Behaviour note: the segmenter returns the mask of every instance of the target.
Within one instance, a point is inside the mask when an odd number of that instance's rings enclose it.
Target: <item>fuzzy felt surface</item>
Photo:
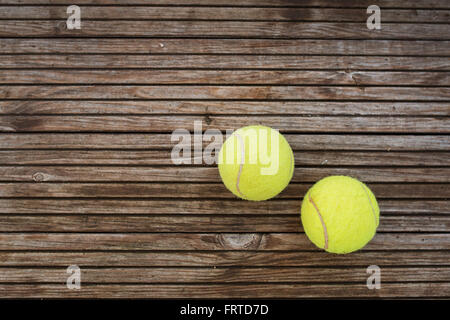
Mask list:
[[[379,223],[379,217],[380,211],[375,196],[365,184],[353,178],[345,176],[330,176],[319,181],[309,189],[303,200],[301,211],[301,218],[304,230],[309,239],[318,247],[333,253],[349,253],[363,248],[374,236]]]
[[[294,169],[294,158],[292,150],[284,137],[277,131],[265,126],[248,126],[237,130],[224,143],[219,154],[219,170],[221,178],[227,189],[237,196],[243,199],[257,201],[266,200],[274,197],[280,193],[289,183],[293,175]],[[260,148],[260,143],[264,144],[265,148]]]

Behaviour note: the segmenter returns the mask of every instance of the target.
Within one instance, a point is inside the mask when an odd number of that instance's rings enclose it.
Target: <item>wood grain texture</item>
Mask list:
[[[1,233],[0,238],[0,250],[65,250],[69,248],[73,250],[182,250],[273,250],[304,250],[319,251],[303,233]],[[447,233],[378,233],[364,249],[369,250],[450,250],[450,238]]]
[[[377,1],[382,10],[382,30],[370,31],[366,26],[368,1],[206,0],[173,0],[77,1],[82,7],[82,30],[66,30],[67,0],[0,0],[0,290],[2,298],[193,298],[448,298],[450,294],[450,187],[450,76],[449,2],[444,0]],[[197,154],[185,155],[185,159],[198,161],[177,166],[171,160],[171,149],[177,144],[191,147],[192,141],[182,141],[170,134],[176,129],[194,130],[197,123],[205,133],[201,147],[209,145],[213,128],[220,132],[251,124],[264,124],[281,130],[294,150],[296,168],[293,181],[277,198],[262,202],[240,201],[224,188],[215,165],[207,165]],[[301,200],[314,182],[328,175],[350,175],[366,182],[376,195],[382,215],[376,236],[363,250],[347,255],[331,255],[314,246],[306,237],[300,221]],[[66,289],[67,266],[77,264],[82,269],[82,291]],[[382,268],[382,290],[366,290],[367,266],[375,264]]]
[[[36,167],[19,166],[0,166],[0,181],[17,182],[107,182],[111,181],[122,182],[169,182],[173,181],[182,182],[221,182],[217,167],[192,167],[172,166],[142,167],[134,166],[130,167],[116,166],[43,166]],[[409,182],[450,183],[450,167],[415,168],[401,167],[374,167],[368,168],[348,167],[296,167],[293,175],[292,182],[313,182],[330,175],[349,175],[366,182]]]
[[[319,100],[393,100],[414,101],[418,100],[425,101],[448,101],[450,97],[450,89],[446,87],[370,87],[366,86],[354,87],[322,86],[213,86],[209,85],[201,86],[183,86],[177,85],[169,86],[157,85],[153,86],[125,85],[116,86],[110,85],[80,85],[68,86],[58,85],[54,86],[44,85],[27,86],[23,85],[6,85],[0,87],[0,94],[6,99],[133,99],[196,99],[200,100],[209,99],[234,100]]]
[[[450,61],[441,57],[398,57],[394,56],[386,57],[376,56],[372,57],[362,56],[338,56],[334,57],[313,55],[289,56],[259,55],[174,55],[168,59],[167,55],[132,55],[128,54],[112,55],[95,54],[91,55],[69,54],[71,55],[5,55],[0,62],[0,68],[31,68],[35,69],[72,68],[131,69],[154,68],[152,69],[171,68],[184,69],[188,68],[211,69],[258,69],[309,70],[322,70],[327,69],[338,70],[346,76],[351,77],[352,71],[361,70],[396,70],[415,71],[419,70],[432,71],[450,71]],[[446,77],[446,73],[442,73],[441,77]]]
[[[219,267],[324,267],[360,267],[365,269],[372,264],[387,266],[404,266],[408,267],[421,266],[450,266],[449,251],[360,251],[347,255],[336,255],[327,253],[323,251],[312,252],[300,251],[195,251],[97,251],[93,252],[47,251],[18,251],[12,252],[0,251],[0,267],[7,267],[17,266],[22,267],[59,267],[66,268],[70,265],[75,264],[81,267],[130,267],[134,266],[149,267],[206,267],[210,268]]]
[[[126,198],[169,198],[175,195],[179,198],[194,198],[235,199],[234,195],[227,191],[223,183],[189,183],[188,188],[185,183],[172,182],[168,183],[129,183],[125,185],[120,183],[80,183],[76,182],[70,183],[31,183],[23,182],[17,183],[12,182],[8,183],[0,183],[0,197],[12,197],[16,198],[39,197],[66,198],[72,197],[77,198],[115,198],[119,197]],[[442,183],[423,184],[417,183],[372,183],[368,187],[376,194],[378,199],[412,199],[416,198],[425,199],[433,199],[450,198],[450,189],[448,184]],[[310,187],[311,183],[293,183],[289,184],[286,188],[277,198],[302,198]],[[413,207],[408,208],[414,213]]]
[[[301,55],[322,54],[337,55],[359,55],[366,56],[376,55],[399,56],[405,55],[416,56],[446,56],[449,52],[450,42],[443,40],[435,41],[429,40],[423,41],[417,40],[413,41],[405,40],[339,40],[333,39],[319,40],[292,39],[288,40],[280,39],[182,39],[184,40],[167,38],[153,39],[110,39],[106,38],[90,39],[63,39],[59,38],[51,39],[38,39],[28,38],[0,39],[0,54],[28,54],[32,53],[41,55],[51,53],[65,54],[69,55],[78,53],[89,54],[101,53],[105,54],[143,54],[147,55],[164,54],[223,54],[296,55],[296,60],[301,59]],[[162,63],[177,60],[177,56],[172,56],[171,59],[160,59]],[[60,60],[56,56],[54,61]],[[251,68],[251,63],[246,65]]]
[[[80,101],[24,100],[17,101],[0,100],[0,115],[34,115],[51,114],[64,115],[91,114],[95,115],[100,114],[147,115],[180,114],[231,115],[243,114],[250,115],[336,115],[377,115],[402,116],[406,115],[417,116],[449,116],[449,102],[387,102],[381,101],[377,102],[355,101],[346,102],[326,101],[298,101],[294,102],[286,101],[200,101],[135,101],[131,100],[119,101],[96,100]]]
[[[100,133],[41,133],[25,134],[10,133],[1,135],[0,144],[0,149],[122,149],[126,150],[133,149],[171,149],[176,145],[184,146],[192,144],[179,140],[171,141],[171,134],[138,134],[124,133],[119,135]],[[331,134],[315,132],[310,134],[284,134],[293,150],[328,150],[343,151],[348,150],[361,151],[449,151],[449,137],[445,135],[415,135],[361,134]],[[211,140],[202,143],[207,146]],[[206,135],[205,139],[210,138]]]
[[[20,116],[6,116],[0,117],[0,132],[130,132],[140,132],[153,133],[164,132],[168,133],[180,129],[187,130],[193,132],[197,123],[202,126],[204,130],[212,129],[219,130],[223,128],[230,130],[235,130],[250,123],[272,127],[281,131],[294,133],[315,132],[321,128],[323,132],[334,133],[347,133],[351,132],[366,133],[378,132],[401,133],[450,133],[450,119],[438,117],[365,117],[323,116],[284,117],[280,116],[265,117],[251,116],[246,117],[238,116],[160,116],[47,116]],[[175,137],[176,142],[182,139]]]
[[[299,3],[285,0],[264,0],[264,6],[285,7],[349,7],[366,8],[373,3],[368,0],[364,0],[356,2],[351,0],[346,0],[337,2],[333,0],[310,0]],[[154,0],[151,5],[167,5],[190,6],[207,5],[224,6],[231,6],[235,7],[244,6],[261,6],[261,1],[255,0],[176,0]],[[450,8],[450,6],[446,0],[409,0],[403,1],[399,7],[399,2],[395,0],[379,0],[378,5],[382,7],[391,8],[426,8],[433,9]],[[20,5],[27,4],[40,4],[44,5],[65,4],[73,4],[68,0],[0,0],[0,4]],[[118,3],[113,0],[78,0],[77,3],[87,5],[115,5]],[[148,5],[148,1],[144,0],[124,0],[120,2],[125,5]]]
[[[26,20],[0,20],[0,37],[139,37],[178,37],[201,38],[209,37],[234,38],[271,38],[294,39],[386,39],[403,40],[450,40],[446,31],[447,26],[438,24],[388,23],[383,23],[383,28],[375,32],[367,28],[366,23],[344,22],[293,22],[229,21],[194,21],[187,23],[180,21],[134,21],[120,20],[113,23],[109,21],[83,21],[83,29],[67,30],[66,21]]]
[[[273,215],[299,214],[301,206],[301,194],[295,199],[276,199],[264,202],[251,202],[245,203],[236,199],[154,199],[148,199],[149,195],[144,194],[138,199],[107,199],[103,198],[89,199],[19,199],[0,199],[0,208],[4,214],[80,214],[118,214],[122,215],[131,214],[197,214],[212,215],[217,214],[228,215],[258,215],[262,214]],[[417,199],[393,200],[380,200],[379,204],[382,214],[397,214],[446,215],[450,213],[447,199]]]
[[[82,268],[81,272],[84,284],[100,283],[121,284],[181,283],[281,283],[324,283],[327,279],[339,279],[343,282],[360,284],[367,280],[366,268],[350,268],[346,269],[338,268],[296,268],[103,268],[99,269],[91,268]],[[67,281],[66,268],[54,268],[50,269],[38,268],[23,269],[5,268],[0,268],[0,282],[5,283],[63,283]],[[383,268],[383,282],[406,282],[410,283],[439,281],[444,282],[450,281],[450,268],[444,267],[410,268],[412,267],[390,268]]]
[[[250,298],[313,298],[340,297],[355,298],[404,297],[447,297],[450,287],[448,283],[396,283],[392,284],[385,284],[383,291],[373,290],[368,290],[366,284],[344,284],[340,286],[326,284],[322,285],[314,284],[276,284],[272,285],[262,284],[247,284],[243,285],[233,284],[226,286],[222,284],[200,285],[190,285],[186,284],[172,285],[85,285],[82,290],[68,290],[65,284],[7,285],[0,285],[0,290],[5,293],[5,298],[23,297],[25,295],[30,298],[101,298],[126,298],[130,297],[139,298],[183,298],[187,296],[194,298]]]
[[[161,232],[185,232],[189,233],[216,232],[303,232],[299,214],[288,216],[274,216],[269,214],[265,216],[254,216],[248,217],[236,216],[215,216],[211,215],[203,216],[177,216],[169,215],[135,216],[127,215],[121,216],[87,215],[56,216],[52,215],[44,216],[26,215],[14,216],[0,215],[0,232],[118,232],[122,233]],[[450,217],[441,215],[425,216],[405,216],[396,215],[392,216],[382,216],[377,232],[447,232],[450,227]]]
[[[325,21],[348,22],[365,22],[368,16],[365,8],[356,9],[316,8],[259,8],[251,7],[241,10],[231,7],[156,7],[140,6],[136,7],[130,6],[123,7],[81,6],[83,20],[192,20],[222,20],[281,21]],[[57,19],[66,20],[68,16],[66,12],[67,6],[1,6],[0,11],[0,19]],[[437,11],[414,9],[383,9],[383,22],[446,23],[450,16],[450,10]],[[264,1],[259,4],[264,5]]]
[[[0,165],[147,165],[173,165],[170,150],[153,150],[149,151],[139,150],[107,150],[103,151],[97,150],[35,150],[31,152],[27,150],[0,151]],[[294,151],[295,165],[300,166],[386,166],[424,166],[428,167],[439,166],[450,166],[450,152],[416,152],[412,153],[406,152],[347,152],[331,151],[327,152],[317,151]],[[181,158],[188,165],[201,164],[206,165],[204,158],[193,153],[189,155],[181,154]]]
[[[359,86],[372,85],[395,85],[404,86],[408,85],[429,86],[450,86],[450,72],[375,72],[361,71],[357,72],[341,71],[259,71],[248,70],[244,71],[238,70],[169,70],[106,70],[62,70],[58,71],[40,70],[4,70],[0,76],[0,84],[8,84],[12,83],[21,84],[43,83],[52,84],[215,84],[228,84],[232,85],[247,84],[307,85],[355,85]]]

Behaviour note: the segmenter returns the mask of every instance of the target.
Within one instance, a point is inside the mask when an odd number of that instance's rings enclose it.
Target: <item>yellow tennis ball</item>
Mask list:
[[[379,208],[375,196],[365,184],[353,178],[345,176],[330,176],[319,181],[310,188],[303,200],[301,210],[301,218],[304,230],[309,239],[318,247],[332,253],[349,253],[363,248],[373,237],[379,224]]]
[[[286,139],[276,130],[263,126],[248,126],[239,129],[232,134],[225,142],[222,147],[219,154],[219,171],[223,182],[227,188],[235,195],[243,199],[257,201],[270,199],[278,194],[287,186],[293,175],[294,169],[294,158],[293,153]]]

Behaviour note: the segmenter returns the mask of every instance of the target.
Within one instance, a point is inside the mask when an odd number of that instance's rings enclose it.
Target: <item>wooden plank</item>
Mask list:
[[[134,134],[126,133],[118,135],[114,134],[94,133],[39,133],[27,134],[10,133],[1,135],[0,148],[5,149],[91,149],[164,149],[171,149],[177,144],[184,146],[189,144],[171,140],[171,134]],[[347,150],[362,151],[378,150],[389,151],[449,151],[449,137],[444,135],[397,135],[375,134],[368,135],[360,134],[284,134],[293,150],[332,150],[343,151]],[[203,142],[205,146],[211,142]]]
[[[133,37],[187,37],[194,38],[217,37],[252,38],[312,39],[382,39],[387,40],[391,39],[398,40],[449,40],[450,37],[446,26],[441,24],[383,23],[382,29],[374,31],[367,28],[366,23],[338,22],[272,22],[250,21],[190,21],[188,25],[182,21],[113,21],[83,21],[82,29],[68,30],[65,21],[31,20],[0,20],[0,37]]]
[[[68,54],[69,59],[75,59],[69,55],[78,53],[137,54],[203,54],[246,54],[297,55],[296,60],[301,59],[301,55],[322,54],[337,55],[395,55],[426,56],[444,56],[449,54],[450,41],[435,41],[429,40],[425,41],[383,40],[337,40],[333,39],[319,40],[247,39],[185,39],[181,41],[177,39],[69,39],[23,39],[0,39],[0,53],[5,54],[42,54],[51,53]],[[175,55],[169,59],[165,59],[167,64],[169,60],[179,60]],[[99,61],[100,55],[92,58]],[[238,58],[243,62],[245,55]],[[8,60],[14,57],[9,55]],[[148,55],[147,59],[154,58]],[[58,62],[58,57],[53,58]],[[358,61],[359,57],[353,57]]]
[[[231,6],[235,7],[246,6],[258,6],[265,7],[269,6],[278,7],[323,7],[366,8],[374,3],[368,0],[357,1],[347,0],[337,2],[334,0],[314,0],[301,3],[281,0],[265,0],[263,5],[257,0],[192,0],[155,0],[151,2],[153,6],[169,5],[190,6]],[[395,0],[380,0],[376,3],[381,7],[390,8],[428,8],[433,9],[450,8],[450,6],[446,0],[411,0],[403,1],[399,7],[399,2]],[[70,0],[0,0],[0,4],[11,5],[22,5],[29,4],[53,5],[60,4],[71,5]],[[113,0],[78,0],[77,3],[81,5],[117,5],[117,2]],[[149,5],[148,0],[123,0],[120,4],[127,5]]]
[[[450,290],[450,283],[390,283],[384,284],[381,290],[368,290],[366,284],[286,284],[234,284],[226,285],[222,284],[200,285],[196,284],[132,285],[113,284],[91,285],[84,285],[81,290],[68,290],[65,284],[19,284],[15,285],[5,284],[0,285],[0,291],[5,292],[4,298],[125,298],[184,298],[188,297],[193,298],[283,298],[312,298],[341,297],[350,298],[409,297],[443,297],[447,297]]]
[[[17,85],[5,85],[0,87],[0,95],[6,99],[129,99],[133,100],[140,99],[195,99],[200,100],[209,99],[232,100],[247,100],[252,99],[267,100],[381,100],[414,101],[418,100],[425,101],[446,101],[450,99],[450,89],[442,87],[368,87],[364,86],[354,87],[319,86],[203,86],[157,85],[153,86],[123,85],[118,86],[110,85],[76,85],[72,86],[54,85],[37,85],[33,86]]]
[[[272,250],[308,250],[319,251],[303,233],[2,233],[0,237],[0,250],[68,250],[82,250],[86,251],[93,250]],[[450,250],[450,238],[447,233],[378,233],[364,249],[368,250]]]
[[[302,71],[232,70],[119,70],[57,70],[4,70],[0,75],[0,84],[127,84],[202,84],[219,85],[224,84],[237,85],[242,84],[313,85],[391,85],[450,86],[450,72],[377,72],[361,71],[357,72],[341,71]]]
[[[186,232],[190,233],[205,232],[303,232],[299,214],[288,216],[275,216],[271,215],[246,217],[238,216],[215,216],[211,215],[205,216],[162,216],[158,215],[148,216],[135,216],[127,215],[123,216],[85,215],[56,216],[52,215],[43,216],[27,215],[13,216],[1,214],[0,219],[0,232],[118,232],[122,233],[133,232]],[[398,215],[390,216],[381,215],[378,232],[447,232],[450,227],[450,216],[402,216]]]
[[[107,182],[111,181],[132,182],[221,182],[217,167],[189,167],[175,166],[167,167],[159,166],[155,167],[91,166],[41,166],[37,167],[17,166],[0,166],[0,181],[15,182]],[[352,167],[296,167],[292,182],[313,182],[330,175],[345,175],[352,176],[366,182],[400,182],[445,183],[450,183],[450,167],[420,167],[416,168],[402,167],[374,167],[370,168]]]
[[[37,100],[10,101],[0,100],[0,114],[32,115],[47,114],[71,114],[117,114],[137,115],[166,114],[186,114],[231,115],[243,114],[274,115],[362,115],[366,116],[371,115],[422,115],[449,116],[449,102],[365,102],[357,101],[347,102],[325,101],[299,101],[295,102],[285,101],[235,101],[231,103],[227,101],[117,101],[57,101],[49,100],[45,101]]]
[[[171,268],[81,268],[82,284],[98,283],[122,284],[181,283],[280,283],[329,283],[331,279],[337,279],[346,283],[363,283],[367,281],[368,275],[365,268],[295,268]],[[65,268],[32,268],[28,269],[0,268],[0,282],[5,283],[27,283],[31,284],[46,283],[66,283],[68,275]],[[445,267],[414,268],[408,267],[395,268],[383,267],[382,271],[383,283],[396,282],[406,282],[413,283],[417,282],[450,281],[450,269]]]
[[[21,199],[0,199],[0,211],[4,214],[102,214],[108,215],[113,214],[206,214],[254,215],[265,214],[276,215],[299,214],[301,206],[301,193],[297,199],[277,199],[261,202],[245,202],[235,199],[205,199],[201,200],[185,199],[178,200],[175,198],[163,200],[152,200],[146,199],[145,195],[139,199]],[[403,200],[386,200],[380,199],[379,204],[382,214],[433,214],[442,214],[446,215],[450,213],[448,202],[444,200],[407,199]]]
[[[450,292],[449,251],[449,149],[448,79],[450,43],[445,23],[449,5],[440,0],[395,3],[391,0],[380,0],[385,13],[383,30],[371,32],[365,28],[365,2],[314,0],[299,4],[281,0],[228,2],[207,0],[158,0],[147,6],[129,6],[142,0],[127,0],[116,7],[101,7],[110,0],[94,0],[84,12],[94,9],[85,18],[123,19],[111,28],[108,21],[84,21],[82,31],[65,31],[65,8],[47,0],[0,0],[0,4],[51,4],[43,7],[0,7],[0,16],[9,9],[25,18],[62,20],[0,21],[0,37],[57,37],[53,39],[0,39],[2,57],[0,83],[0,167],[0,290],[10,297],[217,297],[315,298],[448,297]],[[244,126],[249,121],[280,128],[294,148],[298,166],[294,181],[278,199],[259,204],[235,200],[220,182],[215,166],[174,166],[169,162],[172,128],[193,129],[194,120],[203,121],[203,130]],[[375,239],[363,250],[350,256],[329,255],[314,247],[302,232],[299,217],[301,198],[314,181],[331,174],[350,174],[368,183],[378,197],[382,213],[381,224]],[[66,266],[78,263],[86,273],[80,291],[66,290]],[[377,263],[385,270],[382,290],[366,290],[366,266]],[[209,14],[214,21],[155,21],[143,19],[207,19]],[[201,39],[151,39],[160,35],[171,37],[205,37]],[[347,24],[344,13],[362,14]],[[210,39],[206,37],[254,37],[259,39]],[[123,21],[134,10],[139,21]],[[414,20],[413,11],[400,8],[416,8],[414,23],[386,23]],[[293,40],[298,37],[324,40]],[[32,18],[34,9],[43,9]],[[441,10],[422,10],[436,6]],[[143,37],[124,39],[107,37]]]
[[[114,165],[170,165],[174,164],[172,159],[170,150],[130,150],[98,151],[90,150],[35,150],[31,153],[26,150],[16,150],[12,151],[0,151],[0,165]],[[327,151],[294,151],[295,165],[300,166],[381,166],[423,166],[427,167],[436,166],[450,166],[450,152],[352,152]],[[192,164],[205,163],[203,156],[181,154],[182,159],[186,161],[186,165]]]
[[[316,8],[259,8],[251,7],[241,10],[231,7],[176,7],[170,6],[166,7],[132,6],[110,6],[106,7],[98,6],[80,6],[83,21],[88,20],[176,20],[216,20],[291,21],[366,22],[368,15],[365,8],[356,9]],[[0,18],[7,19],[45,19],[54,20],[59,19],[66,20],[68,16],[66,10],[68,6],[1,6],[0,11]],[[449,10],[394,9],[396,10],[383,9],[383,23],[409,22],[416,23],[448,23]]]
[[[4,55],[0,61],[0,68],[27,68],[40,69],[45,68],[49,69],[60,68],[113,68],[118,69],[129,68],[140,69],[144,68],[149,69],[173,68],[182,69],[190,68],[211,69],[277,69],[310,70],[322,70],[327,69],[338,70],[346,76],[351,77],[352,71],[363,70],[387,70],[398,71],[403,70],[416,72],[420,70],[433,71],[450,71],[450,61],[441,57],[399,57],[395,56],[385,57],[378,56],[374,57],[362,56],[338,56],[331,58],[327,56],[310,56],[256,55],[175,55],[168,58],[168,54],[160,55],[140,55],[120,54],[106,55],[102,54],[86,55],[73,54],[69,55],[16,55]],[[440,76],[446,77],[446,73]]]
[[[348,255],[336,255],[327,253],[323,251],[312,252],[228,251],[183,251],[177,252],[165,251],[126,251],[104,252],[100,251],[92,252],[72,252],[68,251],[58,252],[35,251],[23,252],[0,251],[0,267],[9,267],[15,266],[24,267],[62,267],[66,268],[70,265],[76,264],[83,268],[90,266],[111,267],[128,267],[132,266],[151,267],[225,267],[229,266],[238,267],[323,267],[331,266],[338,267],[360,267],[364,269],[373,264],[385,267],[392,266],[450,266],[449,251],[358,251]]]
[[[234,130],[252,124],[258,124],[268,126],[284,132],[297,133],[311,132],[356,133],[384,132],[395,133],[450,133],[450,119],[446,117],[404,117],[388,116],[384,117],[372,116],[364,117],[354,116],[271,116],[267,117],[251,116],[151,116],[95,116],[91,115],[71,116],[54,116],[16,115],[0,117],[0,132],[130,132],[142,132],[153,133],[164,132],[169,133],[179,129],[183,129],[193,132],[196,125],[202,124],[204,130],[212,129],[219,130],[223,129]],[[175,137],[176,141],[182,140]]]
[[[0,183],[0,197],[49,197],[66,198],[70,197],[81,198],[90,198],[94,197],[107,198],[115,197],[130,198],[169,198],[175,195],[178,198],[210,198],[231,199],[235,197],[232,193],[228,192],[222,183],[189,183],[188,185],[184,183],[127,183],[126,187],[120,183],[4,183]],[[450,189],[448,184],[409,184],[401,183],[395,184],[378,183],[374,184],[369,184],[370,189],[374,192],[378,199],[383,199],[387,198],[392,199],[398,198],[403,199],[410,198],[429,199],[450,198]],[[312,184],[309,183],[290,183],[287,187],[277,198],[296,198],[303,197]]]

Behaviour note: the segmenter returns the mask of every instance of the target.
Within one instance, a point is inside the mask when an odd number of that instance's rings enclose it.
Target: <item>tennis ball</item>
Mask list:
[[[318,247],[324,249],[328,252],[341,254],[348,253],[358,250],[364,247],[373,237],[379,224],[379,208],[375,196],[365,184],[353,178],[346,176],[330,176],[319,181],[310,188],[303,200],[301,210],[301,218],[304,230],[309,239]]]
[[[224,143],[219,153],[219,170],[221,178],[226,187],[235,195],[243,199],[257,201],[265,200],[274,197],[278,194],[287,186],[293,175],[294,169],[294,158],[293,153],[286,139],[276,130],[263,126],[248,126],[239,129],[232,134]]]

